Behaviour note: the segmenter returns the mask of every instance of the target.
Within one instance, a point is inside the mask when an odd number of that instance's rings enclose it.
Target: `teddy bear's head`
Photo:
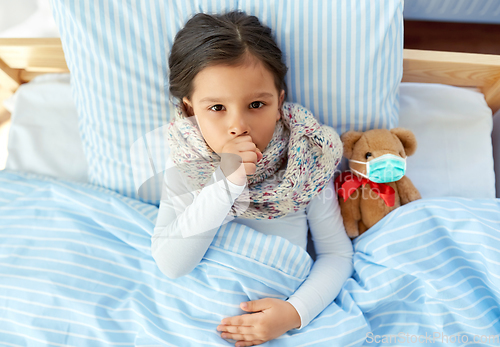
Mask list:
[[[365,163],[385,155],[389,154],[403,159],[415,153],[417,145],[416,139],[413,133],[409,130],[401,128],[395,128],[390,130],[382,129],[375,129],[364,132],[350,131],[342,134],[341,138],[344,148],[344,157],[350,160],[349,165],[353,172],[366,176],[368,167]],[[397,162],[396,157],[387,156],[384,158],[392,158],[393,161]]]

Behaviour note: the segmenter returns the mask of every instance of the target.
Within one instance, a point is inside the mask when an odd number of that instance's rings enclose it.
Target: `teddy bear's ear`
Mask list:
[[[416,138],[412,132],[410,130],[402,128],[394,128],[390,130],[391,133],[397,136],[402,143],[403,144],[406,155],[409,156],[413,155],[415,152],[417,147],[417,143]]]
[[[345,158],[350,159],[352,158],[352,151],[355,143],[360,139],[363,134],[362,132],[352,131],[347,131],[341,135],[341,139],[343,143],[344,152],[343,155]]]

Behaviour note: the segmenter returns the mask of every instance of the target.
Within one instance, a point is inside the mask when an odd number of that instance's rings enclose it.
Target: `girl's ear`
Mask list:
[[[279,98],[279,106],[277,116],[277,120],[276,118],[277,122],[281,117],[283,102],[284,102],[285,92],[286,91],[282,90],[281,91]]]
[[[182,101],[184,106],[184,108],[186,112],[188,117],[190,117],[194,115],[194,110],[193,112],[192,104],[188,98],[187,97],[183,97]]]

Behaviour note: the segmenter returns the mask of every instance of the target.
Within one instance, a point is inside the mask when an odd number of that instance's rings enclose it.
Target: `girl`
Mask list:
[[[285,301],[270,297],[241,304],[241,309],[252,314],[224,318],[218,328],[222,337],[237,340],[236,346],[249,346],[264,343],[292,329],[301,329],[336,298],[345,280],[352,274],[352,245],[345,232],[331,178],[342,155],[342,145],[338,136],[332,128],[319,125],[311,113],[298,105],[285,102],[285,76],[287,69],[282,60],[282,53],[272,38],[270,29],[262,25],[256,17],[238,11],[220,15],[196,14],[176,36],[169,59],[171,93],[178,101],[176,120],[168,126],[168,139],[171,151],[170,166],[165,175],[165,187],[152,240],[152,254],[161,271],[170,278],[180,277],[192,271],[206,252],[220,226],[232,220],[266,234],[278,235],[306,249],[308,229],[311,231],[317,257],[308,277],[295,293]]]

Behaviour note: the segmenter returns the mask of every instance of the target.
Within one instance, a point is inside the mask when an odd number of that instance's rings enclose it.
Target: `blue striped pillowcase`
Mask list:
[[[371,128],[392,128],[398,123],[398,86],[402,76],[403,29],[403,0],[339,0],[335,1],[297,0],[189,0],[178,1],[158,0],[91,0],[87,1],[51,0],[54,16],[58,25],[68,66],[71,72],[73,93],[79,116],[79,128],[89,166],[89,181],[128,196],[156,204],[159,200],[161,176],[169,148],[160,132],[173,116],[168,89],[168,56],[175,34],[195,12],[213,13],[239,9],[259,17],[262,22],[271,27],[289,68],[286,81],[289,89],[288,101],[300,103],[312,111],[321,123],[332,126],[340,133],[349,130],[365,130]]]

